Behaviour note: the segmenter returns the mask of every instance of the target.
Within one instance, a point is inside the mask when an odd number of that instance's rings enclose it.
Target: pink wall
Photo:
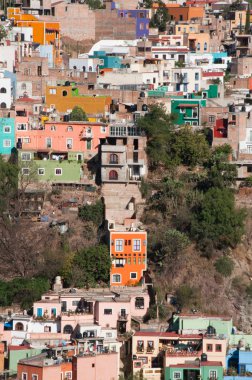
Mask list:
[[[149,308],[149,296],[146,292],[146,294],[139,295],[135,297],[132,297],[130,302],[131,314],[133,316],[139,317],[143,317],[146,313],[148,308]],[[144,298],[144,307],[143,309],[139,309],[135,307],[135,301],[137,297],[141,297]]]
[[[226,366],[226,358],[227,340],[225,339],[217,339],[208,337],[204,337],[203,340],[203,352],[207,355],[208,361],[220,361],[225,368]],[[212,350],[210,350],[211,348],[212,346]],[[221,351],[217,350],[221,349]]]
[[[62,152],[72,151],[77,152],[87,152],[91,154],[97,153],[100,138],[105,138],[108,133],[108,126],[105,132],[102,131],[103,124],[99,123],[91,123],[87,124],[79,122],[70,122],[62,123],[64,122],[45,123],[44,129],[40,130],[39,129],[29,130],[17,130],[18,123],[23,123],[25,118],[18,117],[16,121],[16,139],[20,138],[29,137],[30,139],[30,143],[23,143],[22,148],[24,150],[43,150],[47,149],[46,142],[46,138],[50,137],[52,140],[52,150]],[[92,133],[88,133],[87,136],[91,136],[91,149],[87,150],[87,139],[82,138],[88,130],[89,127]],[[72,139],[72,149],[67,148],[67,139]],[[68,130],[71,126],[73,130]]]
[[[121,309],[126,309],[126,314],[128,314],[127,324],[126,327],[128,331],[130,327],[131,313],[130,306],[130,302],[123,302],[117,301],[119,302],[97,302],[95,306],[95,319],[101,327],[104,327],[117,328],[117,323],[119,314],[121,311]],[[112,309],[112,314],[104,314],[104,309]]]
[[[42,302],[44,301],[38,301],[40,302],[35,302],[33,305],[34,315],[37,316],[37,310],[38,308],[42,308],[43,310],[43,314],[46,312],[50,317],[51,315],[51,311],[52,309],[56,309],[56,316],[60,315],[61,311],[61,305],[59,301],[55,301],[47,302],[49,301]]]
[[[99,354],[95,356],[75,357],[73,359],[73,380],[117,380],[119,375],[118,360],[118,353],[112,353],[106,354]]]
[[[69,317],[67,314],[61,316],[61,330],[63,333],[65,325],[70,325],[73,327],[73,331],[75,329],[78,324],[93,324],[94,322],[94,318],[93,314],[79,314],[81,315],[75,314],[69,314]]]

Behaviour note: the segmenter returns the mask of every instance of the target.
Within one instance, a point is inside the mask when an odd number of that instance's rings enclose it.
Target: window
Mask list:
[[[222,350],[222,345],[220,344],[216,344],[215,348],[216,352],[221,352]]]
[[[123,240],[121,239],[116,239],[115,242],[115,251],[120,252],[124,251],[123,250]]]
[[[144,298],[142,297],[136,297],[135,302],[135,308],[138,309],[144,309]]]
[[[112,315],[112,309],[104,309],[104,315]]]
[[[66,372],[65,373],[65,379],[72,379],[72,372],[70,371]]]
[[[144,30],[144,23],[141,22],[140,25],[140,30]]]
[[[80,301],[72,301],[72,306],[78,306],[79,302]]]
[[[3,142],[3,147],[7,147],[5,148],[10,147],[11,147],[11,140],[7,139],[4,139]]]
[[[72,334],[73,330],[73,327],[70,325],[66,325],[63,330],[63,333],[66,334]]]
[[[44,332],[51,332],[51,327],[49,326],[44,326]]]
[[[137,352],[143,352],[144,350],[144,341],[143,340],[139,340],[138,342],[137,340]]]
[[[199,80],[199,73],[197,73],[199,72],[195,73],[195,80]]]
[[[197,50],[200,50],[200,43],[198,41],[197,46]]]
[[[106,127],[104,126],[103,125],[100,129],[101,133],[106,133]]]
[[[207,43],[205,41],[204,46],[204,51],[207,51]]]
[[[198,92],[199,90],[199,84],[195,84],[195,91]]]
[[[112,333],[108,332],[110,333],[106,333],[106,337],[109,338],[113,337],[112,336]]]
[[[67,149],[72,149],[73,147],[73,139],[72,138],[68,139],[70,138],[66,139],[66,143]]]
[[[50,131],[56,131],[56,126],[54,125],[52,125],[50,129],[52,130]]]
[[[89,150],[92,148],[92,141],[91,140],[87,140],[86,143],[86,149]]]
[[[133,251],[140,251],[141,247],[141,240],[139,239],[133,239]]]
[[[22,380],[28,380],[28,374],[23,372],[22,373]]]
[[[23,123],[19,123],[21,124],[17,124],[17,130],[27,130],[27,124]]]
[[[110,164],[118,164],[119,159],[118,161],[118,155],[116,154],[110,154],[110,162],[109,160]]]
[[[131,272],[130,275],[130,279],[137,279],[137,273],[135,272]]]
[[[0,90],[0,93],[7,93],[7,92],[6,88],[2,87]]]
[[[115,170],[111,170],[109,173],[109,180],[118,180],[118,174]]]
[[[37,317],[42,317],[43,315],[43,308],[37,308]]]
[[[65,89],[62,93],[63,98],[64,97],[67,96],[67,91]]]
[[[52,140],[49,136],[47,139],[46,137],[46,148],[52,148]]]
[[[55,175],[60,176],[62,175],[62,168],[55,168]]]
[[[73,127],[72,126],[68,126],[67,129],[68,132],[72,132],[73,131]]]
[[[180,113],[183,114],[185,114],[186,113],[185,108],[180,107],[182,108],[180,108]]]
[[[31,142],[31,139],[28,137],[26,137],[22,139],[24,141],[22,142],[26,144]]]
[[[147,341],[147,352],[152,352],[154,349],[154,341]]]
[[[15,325],[15,331],[24,331],[24,327],[23,323],[19,322]]]
[[[115,267],[124,267],[124,266],[126,263],[126,259],[118,259],[114,260],[114,263]]]
[[[5,109],[7,107],[5,102],[3,102],[0,104],[0,108]]]
[[[209,121],[210,123],[214,123],[215,121],[215,116],[213,115],[209,115]]]
[[[4,126],[3,129],[4,133],[11,133],[11,127],[9,126]]]
[[[22,168],[22,174],[25,175],[29,175],[29,171],[30,172],[29,168]]]
[[[121,275],[117,274],[114,274],[112,277],[112,283],[121,283]]]
[[[212,352],[213,350],[213,345],[211,344],[207,344],[207,350],[208,352]]]
[[[31,153],[21,153],[21,160],[24,161],[30,161],[31,159]]]
[[[49,91],[50,94],[55,95],[56,93],[56,89],[51,88]]]
[[[173,373],[173,378],[176,379],[181,379],[181,372],[177,372],[177,371]]]
[[[215,370],[210,370],[209,373],[209,378],[212,379],[217,379],[217,371]]]

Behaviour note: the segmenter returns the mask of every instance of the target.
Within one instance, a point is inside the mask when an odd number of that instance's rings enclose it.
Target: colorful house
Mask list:
[[[15,119],[13,118],[5,118],[1,117],[0,120],[0,154],[3,155],[10,155],[15,147]]]
[[[98,120],[104,117],[110,110],[111,101],[111,97],[105,96],[97,96],[81,95],[78,88],[76,87],[75,83],[71,83],[67,82],[64,86],[47,86],[46,91],[46,103],[50,109],[55,109],[61,113],[65,113],[70,112],[76,106],[80,106],[85,112],[88,116],[90,121]]]
[[[171,113],[176,114],[177,118],[175,122],[178,125],[188,125],[197,126],[201,124],[201,109],[202,107],[206,107],[206,100],[200,98],[188,99],[184,99],[183,97],[175,98],[177,99],[172,98],[171,103]]]
[[[214,362],[208,361],[204,357],[204,361],[202,356],[201,361],[197,361],[189,363],[173,365],[165,369],[165,375],[164,379],[167,380],[175,379],[180,380],[196,380],[200,379],[205,380],[223,380],[223,368],[221,362]]]
[[[118,56],[114,56],[106,55],[108,54],[104,51],[95,51],[93,55],[89,56],[89,59],[99,59],[99,64],[98,66],[100,70],[105,69],[111,68],[112,69],[117,68],[121,68],[122,66],[122,58]]]
[[[122,231],[110,230],[110,255],[112,260],[112,264],[110,276],[110,282],[111,286],[118,286],[135,285],[139,283],[143,280],[144,271],[147,269],[147,233],[148,232],[132,228],[127,229],[129,230]]]
[[[53,49],[54,63],[57,66],[61,66],[62,62],[62,57],[60,53],[60,22],[53,22],[45,21],[38,19],[35,15],[22,13],[22,10],[19,8],[8,8],[7,15],[8,19],[14,20],[14,25],[20,27],[31,27],[33,30],[33,42],[40,45],[53,45]]]

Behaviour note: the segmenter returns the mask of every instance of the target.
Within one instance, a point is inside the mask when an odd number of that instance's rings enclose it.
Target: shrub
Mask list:
[[[199,300],[199,296],[198,291],[197,289],[186,284],[182,284],[176,291],[176,296],[177,304],[182,308],[184,307],[195,306],[198,304]]]
[[[221,257],[216,261],[214,265],[217,271],[225,277],[229,277],[232,273],[234,268],[234,263],[229,257],[225,256]]]
[[[78,214],[80,218],[84,221],[90,221],[94,223],[94,224],[98,226],[102,223],[103,219],[104,211],[104,206],[102,201],[100,200],[99,200],[94,204],[89,205],[87,204],[79,208],[79,212]]]

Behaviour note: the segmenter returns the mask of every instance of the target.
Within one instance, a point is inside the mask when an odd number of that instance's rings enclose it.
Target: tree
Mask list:
[[[79,106],[75,106],[72,111],[70,115],[70,120],[73,121],[87,121],[88,119],[86,114],[83,109]]]
[[[8,34],[6,30],[3,25],[0,25],[0,42],[3,40],[1,39],[5,39],[6,38]]]
[[[102,223],[104,214],[104,205],[102,201],[100,200],[99,199],[96,203],[89,205],[87,204],[79,208],[79,212],[78,214],[80,218],[84,221],[90,221],[94,223],[94,224],[98,226]]]
[[[104,7],[101,1],[99,0],[85,0],[85,2],[89,7],[89,8],[93,10],[97,9],[101,9],[104,8]]]
[[[0,155],[0,214],[4,211],[8,209],[10,205],[10,201],[14,199],[17,193],[18,183],[18,167],[15,165],[11,163],[3,161],[2,157]]]
[[[84,249],[76,253],[72,259],[71,271],[69,277],[65,280],[72,285],[79,287],[95,287],[99,283],[103,283],[107,284],[109,280],[110,270],[111,266],[111,262],[109,253],[108,249],[106,245],[97,245],[92,247]]]
[[[161,248],[158,253],[158,259],[162,261],[163,260],[165,259],[170,262],[175,260],[179,257],[177,256],[182,253],[185,248],[189,245],[190,241],[186,234],[183,233],[175,229],[170,229],[165,232],[165,233],[162,240],[160,241],[161,247]]]
[[[250,30],[251,32],[250,27],[250,4],[248,4],[246,15],[245,29],[245,33],[250,34]]]
[[[211,188],[205,193],[202,201],[199,207],[193,210],[193,218],[191,228],[191,233],[198,243],[203,239],[211,239],[214,245],[219,248],[234,247],[239,243],[244,232],[244,224],[245,214],[244,210],[238,209],[235,208],[234,192],[226,188]]]
[[[185,165],[193,167],[197,165],[201,165],[209,158],[210,154],[210,149],[205,137],[202,133],[198,132],[194,132],[186,126],[187,127],[182,128],[176,133],[175,137],[175,141],[173,145],[174,155],[177,157],[177,161]]]
[[[154,104],[149,107],[149,111],[144,117],[139,119],[138,125],[146,134],[148,138],[147,151],[149,162],[151,167],[157,168],[160,164],[168,166],[172,164],[171,159],[171,150],[173,137],[172,132],[174,129],[174,115],[167,115],[164,105],[158,105]]]
[[[177,289],[175,294],[177,302],[178,305],[182,308],[192,306],[197,306],[199,302],[199,293],[197,289],[186,284],[184,284],[177,288]]]
[[[162,2],[164,1],[159,0],[158,3],[158,8],[152,17],[150,21],[150,27],[154,28],[158,28],[159,32],[163,32],[166,31],[167,23],[169,21],[169,17],[168,12],[164,3]]]

